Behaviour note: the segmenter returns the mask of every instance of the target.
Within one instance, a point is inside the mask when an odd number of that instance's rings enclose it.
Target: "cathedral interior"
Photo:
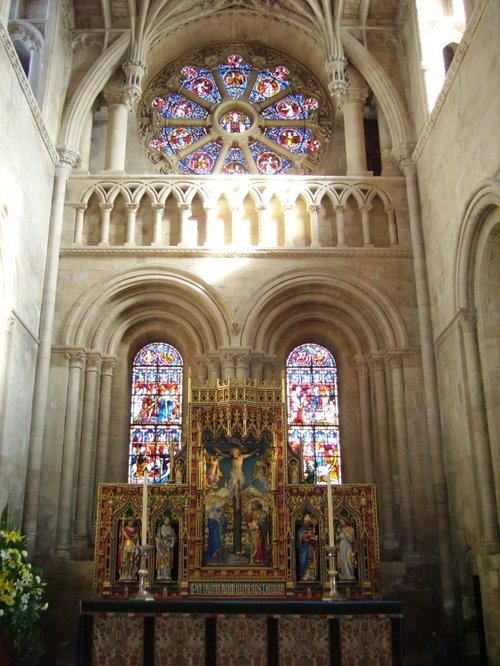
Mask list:
[[[500,2],[489,0],[0,0],[0,317],[0,513],[25,534],[29,558],[43,566],[49,605],[40,622],[42,639],[32,663],[62,666],[75,663],[79,601],[99,596],[126,597],[137,582],[137,571],[126,569],[126,546],[139,530],[157,547],[153,593],[184,602],[202,588],[244,598],[246,589],[296,599],[321,598],[329,577],[323,549],[338,543],[339,586],[348,597],[400,601],[403,609],[405,665],[500,665],[499,603],[500,387]],[[149,524],[140,516],[145,495],[150,504]]]

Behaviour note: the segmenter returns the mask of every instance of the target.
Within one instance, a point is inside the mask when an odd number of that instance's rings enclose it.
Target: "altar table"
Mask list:
[[[299,666],[306,664],[313,666],[403,666],[403,616],[400,602],[371,600],[340,600],[332,601],[310,600],[200,600],[184,599],[147,601],[100,599],[80,602],[78,666],[180,666]]]

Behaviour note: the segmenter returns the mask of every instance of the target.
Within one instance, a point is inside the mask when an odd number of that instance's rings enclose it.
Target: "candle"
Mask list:
[[[327,494],[328,516],[329,545],[330,547],[334,546],[333,516],[332,496],[331,487],[331,479],[330,472],[328,472]]]
[[[147,478],[148,474],[147,469],[144,471],[143,484],[143,493],[142,516],[142,544],[143,546],[147,545],[147,521],[148,507],[147,484]]]

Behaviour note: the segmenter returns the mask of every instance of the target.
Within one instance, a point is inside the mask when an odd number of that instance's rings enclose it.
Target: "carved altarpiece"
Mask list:
[[[190,387],[184,444],[172,462],[171,483],[148,486],[147,541],[153,548],[149,569],[148,590],[158,598],[177,597],[211,598],[216,597],[276,598],[319,597],[328,586],[324,548],[329,542],[326,486],[300,483],[287,467],[297,459],[287,446],[285,404],[282,387],[272,384],[258,385],[252,381],[228,380],[218,382],[216,386]],[[335,543],[338,547],[338,588],[341,595],[350,598],[376,598],[379,592],[379,551],[375,488],[373,484],[344,485],[331,486]],[[102,483],[99,487],[96,530],[94,595],[101,598],[126,598],[134,594],[138,585],[138,557],[127,570],[124,566],[124,542],[130,529],[136,542],[142,530],[142,485]],[[168,575],[158,565],[158,531],[165,524],[171,537],[172,555]]]

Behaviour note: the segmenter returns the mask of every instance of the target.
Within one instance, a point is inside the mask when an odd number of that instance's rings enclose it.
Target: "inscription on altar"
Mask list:
[[[189,592],[190,596],[199,597],[254,597],[262,596],[277,597],[285,595],[285,584],[280,582],[266,583],[268,582],[226,582],[222,583],[216,582],[191,582],[189,585]]]

